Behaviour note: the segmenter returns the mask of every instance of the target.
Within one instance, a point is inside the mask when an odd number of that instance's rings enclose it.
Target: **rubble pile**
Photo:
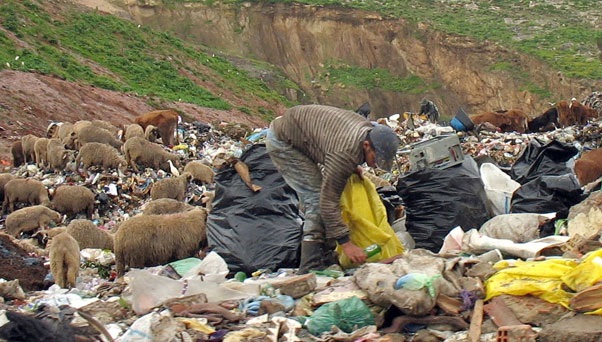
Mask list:
[[[170,202],[170,216],[202,206],[211,218],[211,211],[242,204],[236,200],[226,203],[222,193],[230,191],[235,198],[255,196],[252,201],[276,201],[259,195],[272,190],[263,181],[270,173],[245,158],[254,146],[261,144],[267,130],[225,123],[214,126],[199,122],[181,122],[178,127],[179,144],[163,148],[181,157],[181,168],[158,169],[146,168],[137,173],[130,168],[104,170],[95,166],[85,170],[71,162],[60,173],[31,163],[6,171],[16,177],[40,180],[52,196],[60,185],[83,185],[95,194],[93,215],[86,218],[86,212],[63,215],[61,220],[15,237],[5,234],[7,214],[0,218],[0,253],[4,259],[0,269],[0,339],[10,340],[199,341],[427,341],[591,341],[602,338],[602,271],[600,183],[574,184],[564,176],[582,152],[602,147],[602,120],[541,133],[456,132],[452,127],[418,119],[399,121],[399,115],[384,120],[398,133],[403,142],[393,173],[385,173],[365,167],[365,176],[374,182],[387,210],[389,224],[405,250],[400,255],[345,269],[336,264],[325,270],[299,275],[295,267],[247,269],[255,259],[242,266],[230,264],[237,258],[251,258],[254,246],[248,245],[221,255],[212,250],[205,236],[196,255],[162,264],[131,269],[119,278],[115,268],[116,255],[109,249],[83,248],[80,252],[80,263],[76,286],[69,289],[57,286],[49,269],[48,243],[63,225],[68,230],[71,222],[87,219],[113,238],[125,220],[148,213],[152,186],[161,180],[184,173],[184,165],[197,160],[214,170],[217,180],[192,180],[187,183],[185,204]],[[447,135],[457,136],[463,156],[453,156],[455,163],[416,168],[410,157],[413,145]],[[518,164],[529,162],[523,153],[533,148],[532,141],[538,141],[537,147],[574,148],[578,153],[568,160],[538,159],[536,164],[561,163],[536,170],[541,174],[522,174]],[[459,202],[482,201],[480,212],[444,212],[456,207],[444,200]],[[263,247],[261,240],[277,237],[285,224],[268,227],[251,243]],[[441,206],[435,208],[417,200],[431,191],[441,196]],[[248,213],[228,212],[225,220],[239,229]],[[229,177],[239,177],[240,189],[227,189],[219,182]],[[262,207],[255,224],[265,224],[259,219],[279,215],[268,207]],[[293,209],[287,222],[302,223]],[[409,186],[418,179],[414,194],[401,186]],[[266,254],[284,255],[285,251],[265,250]],[[287,198],[279,197],[277,205],[288,205]],[[448,177],[451,183],[429,185]],[[427,221],[430,233],[420,227]],[[542,151],[536,155],[550,156],[551,152]],[[278,241],[282,247],[291,241]]]

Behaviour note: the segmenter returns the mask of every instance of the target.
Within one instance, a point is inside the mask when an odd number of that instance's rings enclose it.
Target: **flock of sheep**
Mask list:
[[[62,287],[74,287],[80,268],[80,250],[86,248],[111,249],[115,254],[117,275],[122,276],[126,269],[154,266],[195,255],[206,243],[206,222],[212,193],[205,194],[209,200],[205,208],[185,203],[188,184],[193,181],[204,184],[214,183],[214,169],[203,161],[190,160],[164,147],[177,143],[176,130],[179,118],[174,110],[160,110],[147,113],[136,118],[135,122],[120,129],[108,122],[99,120],[50,125],[46,137],[27,135],[12,145],[14,167],[33,163],[47,172],[62,173],[71,168],[74,173],[85,173],[92,168],[101,172],[138,173],[146,167],[172,174],[153,183],[149,193],[150,199],[141,213],[125,220],[109,231],[98,228],[92,220],[94,214],[97,194],[90,185],[61,184],[55,189],[48,188],[42,181],[29,177],[19,177],[9,173],[0,173],[0,198],[2,202],[2,215],[6,214],[5,233],[25,249],[50,258],[50,269],[56,284]],[[22,233],[31,233],[39,245],[35,246],[18,239]],[[77,219],[78,214],[85,214],[87,219]],[[52,223],[63,226],[46,229]]]

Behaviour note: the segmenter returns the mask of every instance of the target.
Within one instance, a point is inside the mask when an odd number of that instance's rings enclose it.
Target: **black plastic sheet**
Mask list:
[[[295,191],[288,186],[270,159],[264,144],[257,144],[252,146],[239,158],[248,166],[253,184],[261,186],[261,190],[253,193],[243,181],[233,167],[227,167],[215,175],[216,186],[213,208],[208,217],[207,226],[207,234],[209,249],[219,254],[227,263],[231,274],[240,271],[249,274],[259,269],[297,268],[299,263],[300,244],[302,236],[302,219],[298,210],[298,199]]]
[[[439,252],[445,237],[454,227],[459,226],[466,231],[473,228],[478,229],[484,223],[492,217],[485,191],[476,162],[471,157],[466,157],[462,164],[444,169],[429,168],[406,175],[398,180],[397,191],[402,198],[406,208],[406,229],[416,242],[416,248],[424,248],[434,252]]]
[[[521,187],[514,192],[511,202],[510,213],[557,213],[556,218],[566,218],[570,207],[580,202],[583,198],[581,187],[572,170],[568,165],[569,160],[578,154],[577,148],[572,145],[554,140],[546,144],[542,144],[539,140],[533,139],[525,150],[513,165],[510,174],[515,181],[521,183]]]
[[[527,147],[511,167],[510,174],[512,179],[521,184],[525,184],[541,176],[563,175],[568,173],[572,173],[571,169],[567,166],[567,162],[579,152],[577,148],[572,145],[553,140],[545,144],[535,138],[531,140]]]

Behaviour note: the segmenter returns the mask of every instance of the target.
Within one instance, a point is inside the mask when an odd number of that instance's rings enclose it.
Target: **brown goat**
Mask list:
[[[602,148],[598,148],[590,151],[585,152],[575,161],[574,170],[576,176],[579,181],[580,185],[584,186],[585,185],[602,177]]]
[[[136,117],[135,122],[141,126],[145,130],[148,125],[152,125],[157,127],[163,144],[167,146],[172,146],[179,143],[175,135],[175,131],[177,127],[179,116],[177,112],[171,108],[167,110],[155,110]]]
[[[579,101],[573,100],[569,103],[568,101],[563,100],[558,102],[556,106],[558,113],[558,120],[561,126],[565,127],[573,125],[584,125],[590,120],[598,117],[597,111],[591,108],[580,103]]]
[[[470,116],[471,121],[476,125],[478,125],[487,122],[499,128],[501,132],[510,132],[514,131],[522,134],[528,130],[528,116],[520,110],[516,109],[510,109],[512,110],[505,111],[487,112],[476,115]]]

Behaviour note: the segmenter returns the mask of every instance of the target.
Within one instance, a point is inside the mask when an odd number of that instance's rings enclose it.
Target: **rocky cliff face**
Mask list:
[[[354,109],[365,101],[371,101],[374,115],[381,116],[408,111],[418,111],[421,98],[428,98],[436,103],[443,115],[452,116],[460,106],[472,113],[489,110],[521,108],[531,115],[538,115],[549,107],[549,102],[575,97],[581,100],[592,91],[601,89],[602,81],[594,84],[568,79],[539,61],[487,42],[482,43],[435,32],[425,25],[413,25],[401,20],[386,19],[372,13],[340,8],[328,8],[302,5],[254,3],[208,6],[196,3],[163,5],[161,1],[143,0],[115,0],[122,10],[121,15],[127,15],[137,22],[157,29],[170,31],[185,40],[206,45],[227,53],[268,62],[283,70],[288,77],[300,86],[301,92],[289,92],[288,97],[304,103],[316,102]],[[416,75],[432,86],[431,90],[418,94],[343,86],[329,81],[323,65],[334,62],[367,69],[382,68],[401,78]],[[512,67],[497,72],[494,66],[501,61]],[[542,97],[534,89],[548,90],[552,96]]]

